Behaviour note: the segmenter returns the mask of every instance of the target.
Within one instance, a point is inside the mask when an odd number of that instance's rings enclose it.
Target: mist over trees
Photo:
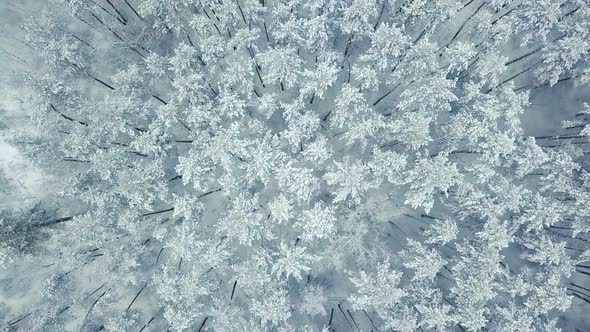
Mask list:
[[[51,180],[52,198],[0,212],[0,331],[560,331],[583,330],[590,322],[583,314],[590,304],[590,179],[589,164],[590,2],[583,0],[48,0],[42,11],[9,2],[6,6],[28,18],[21,26],[18,48],[4,50],[6,60],[21,62],[14,78],[35,129],[14,131],[4,137]],[[37,292],[22,306],[25,292],[25,287]],[[19,61],[22,51],[32,59]]]

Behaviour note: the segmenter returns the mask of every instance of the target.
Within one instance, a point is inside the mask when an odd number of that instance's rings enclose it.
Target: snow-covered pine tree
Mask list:
[[[435,330],[545,331],[584,325],[565,313],[570,305],[590,304],[587,275],[590,184],[587,154],[589,112],[571,98],[566,109],[550,109],[551,119],[565,126],[551,133],[537,133],[535,103],[540,89],[561,99],[560,84],[581,92],[589,81],[590,7],[585,0],[564,1],[286,0],[49,0],[45,11],[33,13],[24,25],[26,50],[38,59],[38,66],[18,73],[37,130],[13,135],[10,142],[54,180],[60,211],[82,211],[71,217],[19,212],[2,214],[0,261],[9,269],[32,267],[43,294],[23,312],[9,312],[1,329],[26,331],[83,330],[141,331],[154,330],[234,331]]]

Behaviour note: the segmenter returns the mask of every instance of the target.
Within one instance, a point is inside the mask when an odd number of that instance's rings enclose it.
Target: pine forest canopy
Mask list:
[[[20,131],[9,141],[54,180],[58,203],[2,212],[0,220],[0,266],[9,271],[28,265],[32,284],[42,290],[33,303],[20,312],[0,307],[1,331],[549,331],[583,329],[590,321],[578,316],[590,305],[590,223],[589,122],[590,44],[590,0],[47,0],[46,10],[27,14],[25,48],[38,59],[38,66],[18,73],[37,131]],[[550,109],[547,119],[534,109],[536,98],[558,98],[563,88],[585,94],[586,99],[569,101],[568,107]],[[540,136],[533,124],[543,122],[552,129]]]

